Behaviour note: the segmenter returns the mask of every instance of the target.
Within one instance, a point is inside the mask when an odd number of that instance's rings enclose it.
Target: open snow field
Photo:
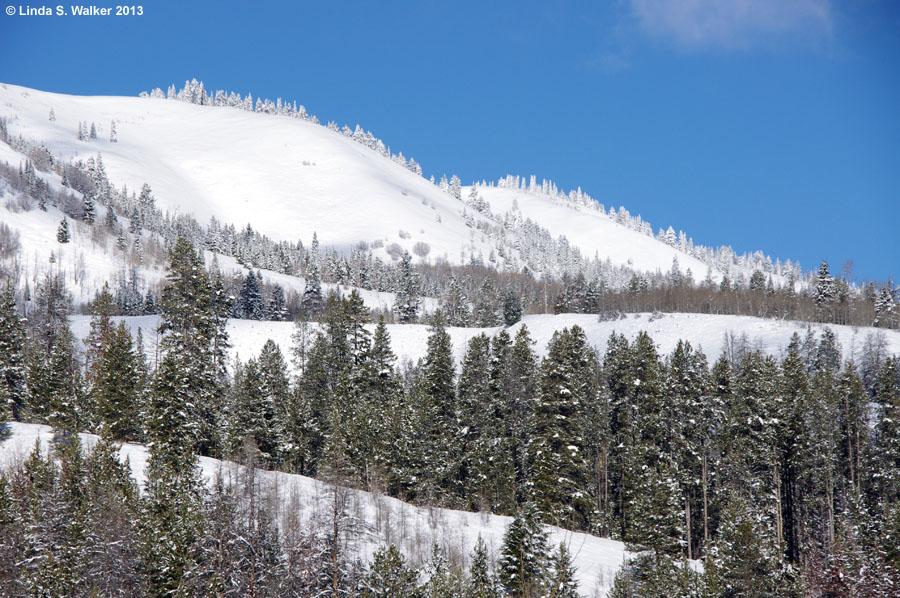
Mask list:
[[[555,331],[576,325],[583,328],[590,343],[603,353],[610,334],[617,332],[633,340],[641,330],[648,332],[662,355],[670,353],[680,339],[687,340],[696,348],[702,348],[711,364],[721,354],[727,343],[726,335],[739,339],[744,334],[750,347],[774,356],[781,356],[795,332],[804,338],[808,325],[818,337],[826,325],[740,316],[693,314],[664,314],[660,316],[645,313],[628,315],[625,319],[613,321],[599,321],[597,316],[583,314],[529,315],[507,331],[513,338],[521,326],[527,326],[540,356],[545,355],[547,345]],[[288,358],[295,328],[294,323],[229,319],[227,329],[231,345],[230,354],[244,361],[259,354],[266,341],[271,338]],[[845,359],[858,357],[868,335],[884,335],[887,353],[900,355],[900,331],[830,325],[840,344]],[[417,360],[425,355],[429,330],[427,325],[396,325],[388,325],[393,349],[400,363]],[[155,330],[159,323],[159,316],[118,317],[125,321],[134,334],[141,327],[145,345],[145,351],[151,362],[156,354],[157,340]],[[457,364],[461,362],[469,340],[479,334],[496,335],[502,328],[448,328]],[[84,339],[90,330],[90,317],[74,315],[71,319],[73,332],[77,338]]]

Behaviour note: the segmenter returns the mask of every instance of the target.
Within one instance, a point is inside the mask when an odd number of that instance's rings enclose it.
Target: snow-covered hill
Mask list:
[[[513,520],[509,517],[429,507],[417,507],[392,498],[360,491],[351,491],[350,511],[365,523],[354,546],[362,559],[368,560],[379,546],[392,543],[404,552],[413,565],[421,567],[430,559],[432,546],[437,542],[448,554],[467,559],[480,535],[494,557],[498,554],[506,528]],[[622,542],[547,526],[551,545],[566,543],[572,555],[581,594],[585,596],[604,596],[611,585],[615,574],[628,555]],[[306,477],[274,472],[263,472],[261,485],[278,493],[279,520],[291,510],[307,523],[314,515],[327,512],[329,505],[329,484]],[[11,422],[12,436],[0,445],[0,472],[21,463],[39,442],[45,452],[52,442],[52,430],[49,426]],[[136,480],[143,485],[148,455],[146,447],[134,444],[123,444],[119,453],[122,460],[127,459]],[[226,479],[234,479],[238,465],[201,456],[199,463],[205,480],[211,483],[219,473]],[[81,434],[83,445],[89,447],[96,443],[97,436]]]
[[[647,331],[662,355],[670,354],[680,339],[689,341],[696,348],[702,348],[711,364],[727,348],[731,338],[737,346],[743,345],[748,349],[758,349],[769,355],[781,357],[793,334],[806,335],[808,327],[818,339],[825,325],[740,316],[693,314],[645,314],[632,314],[621,320],[601,321],[594,315],[572,314],[525,316],[522,321],[508,330],[513,337],[522,325],[528,327],[538,355],[543,356],[554,332],[577,324],[584,330],[588,341],[602,353],[611,334],[616,331],[632,340],[641,331]],[[294,325],[288,322],[273,322],[229,319],[227,329],[231,345],[230,354],[244,361],[259,354],[266,340],[273,339],[285,355],[289,355]],[[868,339],[876,335],[883,335],[884,349],[888,354],[900,354],[900,331],[830,325],[842,350],[844,359],[852,359],[858,363]],[[429,327],[424,325],[388,325],[393,350],[401,363],[407,360],[416,361],[426,354]],[[156,352],[155,330],[159,323],[158,316],[122,317],[135,335],[138,328],[142,328],[146,354],[152,359]],[[502,328],[449,328],[455,359],[460,364],[470,339],[482,333],[492,336]],[[90,331],[90,317],[74,315],[71,319],[73,334],[83,340]]]
[[[417,259],[467,264],[472,257],[487,261],[493,256],[501,267],[505,261],[523,265],[518,249],[523,232],[504,226],[503,218],[517,199],[520,216],[541,226],[556,242],[562,235],[585,258],[609,259],[611,264],[650,272],[669,271],[676,256],[683,271],[689,267],[697,280],[706,276],[707,266],[681,250],[628,228],[602,212],[559,203],[547,195],[496,188],[480,188],[494,214],[482,214],[420,176],[340,133],[302,119],[153,98],[69,96],[0,84],[0,117],[5,117],[10,135],[45,144],[59,160],[86,160],[100,153],[112,184],[136,190],[148,182],[160,207],[173,213],[192,214],[204,225],[211,216],[242,229],[246,224],[274,239],[308,242],[316,231],[323,246],[346,249],[365,241],[381,259],[390,260],[387,250],[394,243],[412,252],[417,243],[427,244],[428,252]],[[76,137],[80,123],[94,123],[98,138],[81,141]],[[111,122],[115,121],[118,142],[110,141]],[[6,152],[0,158],[16,166],[16,157]]]

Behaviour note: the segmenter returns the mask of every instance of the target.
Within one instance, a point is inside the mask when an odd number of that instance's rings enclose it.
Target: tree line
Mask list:
[[[632,340],[613,333],[602,353],[590,345],[579,326],[555,332],[541,360],[525,326],[471,338],[458,371],[442,313],[433,317],[425,355],[417,364],[397,364],[383,319],[371,330],[368,311],[357,293],[323,300],[320,331],[299,320],[290,356],[298,373],[292,378],[280,348],[269,340],[260,355],[227,371],[225,322],[232,308],[219,274],[206,272],[202,257],[182,239],[169,256],[168,283],[161,296],[161,357],[154,371],[124,324],[112,324],[110,293],[100,292],[82,357],[65,319],[72,304],[60,280],[48,277],[37,289],[36,308],[25,323],[18,314],[12,287],[5,288],[0,306],[0,382],[5,418],[51,424],[56,431],[60,455],[76,441],[75,431],[94,431],[110,441],[144,441],[150,450],[145,492],[137,504],[149,518],[141,560],[144,582],[161,592],[184,586],[187,571],[198,563],[197,543],[211,524],[202,517],[205,494],[197,475],[196,454],[235,459],[250,451],[259,467],[296,472],[425,504],[518,516],[506,539],[531,547],[491,572],[510,596],[534,596],[546,590],[551,558],[540,540],[540,522],[620,539],[643,555],[619,577],[617,590],[652,596],[653,584],[685,583],[707,588],[710,596],[733,596],[749,588],[763,596],[892,595],[900,568],[900,364],[875,346],[860,366],[844,361],[833,332],[793,338],[781,360],[739,347],[709,366],[706,356],[684,341],[664,357],[644,332]],[[704,560],[703,579],[682,565],[686,559]]]

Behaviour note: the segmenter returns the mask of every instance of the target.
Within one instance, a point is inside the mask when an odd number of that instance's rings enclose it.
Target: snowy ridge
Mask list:
[[[422,261],[462,264],[474,261],[517,270],[527,264],[518,250],[529,231],[512,225],[505,218],[517,198],[522,219],[529,219],[552,236],[563,261],[598,259],[616,266],[651,272],[668,272],[676,257],[682,270],[690,268],[696,281],[705,278],[707,265],[679,249],[620,223],[602,211],[541,193],[509,188],[479,186],[493,213],[481,213],[465,203],[466,189],[458,198],[385,156],[348,136],[309,121],[280,114],[259,114],[227,106],[204,106],[155,98],[69,96],[0,84],[0,117],[6,117],[9,134],[45,144],[57,158],[66,161],[83,161],[100,153],[112,185],[136,190],[148,182],[159,207],[172,213],[191,214],[204,225],[210,218],[239,227],[247,225],[277,241],[308,241],[317,231],[321,245],[345,251],[364,242],[384,261],[396,258],[387,250],[393,246],[410,251]],[[97,138],[80,141],[77,135],[81,123],[96,124]],[[14,153],[0,157],[14,166],[25,158]],[[117,142],[109,140],[113,120]],[[540,269],[532,256],[530,270]],[[721,275],[713,268],[714,280]]]
[[[480,535],[494,558],[498,554],[506,528],[513,520],[509,517],[429,507],[417,507],[392,498],[361,491],[352,491],[351,512],[365,523],[355,547],[360,558],[367,560],[380,546],[393,543],[404,552],[412,565],[420,567],[430,558],[432,545],[436,542],[451,554],[467,560]],[[622,542],[547,526],[551,546],[565,541],[572,553],[580,592],[585,596],[605,596],[616,573],[628,555]],[[278,495],[278,520],[290,510],[297,510],[305,523],[328,508],[329,484],[307,477],[277,472],[262,472],[263,484]],[[52,430],[49,426],[11,422],[9,426],[13,434],[0,447],[0,470],[6,470],[23,462],[38,441],[43,451],[47,451],[52,441]],[[134,478],[142,485],[149,452],[143,445],[121,444],[119,454],[122,461],[128,460]],[[226,479],[233,478],[239,466],[232,463],[200,456],[199,463],[204,479],[210,484],[220,474]],[[97,442],[97,435],[81,434],[83,445],[88,448]]]

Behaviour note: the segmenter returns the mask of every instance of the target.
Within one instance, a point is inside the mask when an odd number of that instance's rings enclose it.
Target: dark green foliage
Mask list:
[[[416,572],[406,565],[404,557],[398,551],[394,545],[378,550],[374,555],[370,571],[362,580],[360,598],[424,598],[424,594],[417,584],[418,576]]]
[[[595,499],[585,441],[589,428],[588,411],[597,400],[597,366],[595,354],[587,343],[584,333],[578,326],[554,334],[550,342],[547,356],[541,366],[540,394],[529,433],[528,461],[530,469],[530,486],[538,508],[548,522],[572,529],[588,529],[595,516]]]
[[[92,365],[92,372],[95,377],[92,390],[93,419],[97,423],[102,434],[118,441],[139,439],[142,433],[142,428],[140,416],[143,406],[142,402],[145,397],[139,361],[134,351],[130,331],[123,322],[111,329],[101,345],[98,358]]]
[[[18,314],[12,285],[7,284],[0,293],[0,402],[0,418],[4,421],[10,419],[21,420],[28,402],[28,388],[26,382],[25,343],[25,329],[23,320]]]
[[[417,321],[420,302],[420,294],[418,278],[409,253],[405,251],[401,257],[398,272],[398,278],[395,290],[396,294],[394,308],[400,323],[408,323]]]
[[[509,595],[518,598],[537,598],[544,590],[547,573],[547,558],[548,554],[547,535],[540,522],[540,516],[533,504],[526,504],[507,529],[498,565],[498,574],[499,580]]]
[[[575,581],[575,569],[572,563],[572,557],[565,543],[560,543],[557,550],[553,555],[551,562],[551,566],[552,572],[547,583],[548,591],[548,598],[579,598],[577,579]]]
[[[479,536],[472,554],[472,560],[469,572],[468,584],[466,590],[466,598],[499,598],[500,594],[500,588],[497,581],[490,571],[487,548],[481,536]]]

